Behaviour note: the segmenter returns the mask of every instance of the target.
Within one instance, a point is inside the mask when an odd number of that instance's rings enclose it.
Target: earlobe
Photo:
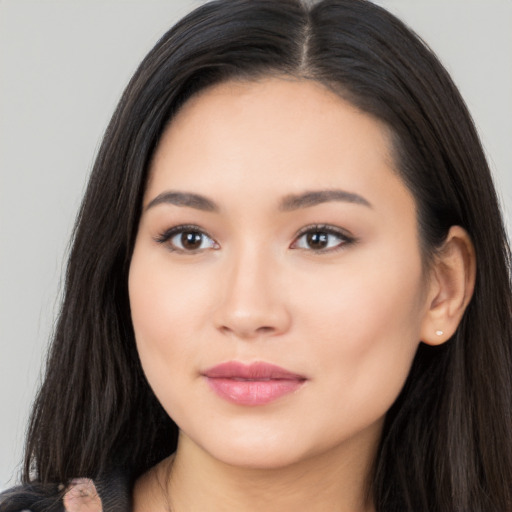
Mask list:
[[[461,226],[452,226],[441,249],[436,255],[430,271],[430,281],[425,314],[422,326],[421,337],[423,342],[432,345],[438,345],[443,343],[453,336],[472,297],[476,278],[476,258],[473,244],[467,232]]]

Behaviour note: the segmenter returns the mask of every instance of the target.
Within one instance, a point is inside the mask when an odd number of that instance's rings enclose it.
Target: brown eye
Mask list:
[[[329,252],[341,248],[346,245],[355,242],[354,238],[349,236],[339,228],[332,226],[313,226],[303,230],[290,247],[293,249],[298,249],[309,250],[315,252]]]
[[[312,232],[306,234],[306,242],[309,247],[314,250],[318,250],[323,249],[328,246],[329,240],[329,235],[324,232]]]
[[[215,241],[199,228],[183,225],[174,227],[165,232],[155,239],[159,244],[164,244],[172,251],[184,253],[191,253],[200,252],[207,249],[218,249],[219,247]]]
[[[216,248],[216,243],[204,233],[200,231],[192,229],[180,229],[179,231],[175,231],[174,235],[169,237],[168,242],[172,249],[185,252],[190,252],[199,251],[210,248]]]
[[[186,250],[196,250],[200,248],[203,241],[204,236],[200,233],[196,231],[185,232],[181,233],[180,238],[181,247]]]

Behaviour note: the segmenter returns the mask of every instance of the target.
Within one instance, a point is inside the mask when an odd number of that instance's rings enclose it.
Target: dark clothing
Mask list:
[[[76,504],[76,510],[80,509],[79,501],[83,498],[85,500],[92,500],[98,504],[98,512],[131,512],[131,491],[128,479],[123,473],[115,473],[107,477],[94,480],[86,480],[87,495],[84,493],[80,494],[81,483],[65,487],[64,485],[43,485],[35,483],[12,488],[0,494],[0,512],[73,512],[73,503]],[[75,489],[77,496],[75,502],[67,497],[70,504],[67,509],[64,505],[65,495],[72,491],[69,489]],[[91,488],[94,492],[94,496],[89,495]]]

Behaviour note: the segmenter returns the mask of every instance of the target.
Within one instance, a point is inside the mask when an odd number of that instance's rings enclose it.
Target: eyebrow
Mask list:
[[[279,206],[279,211],[292,211],[298,209],[312,207],[323,203],[337,201],[363,205],[371,208],[372,206],[365,198],[357,194],[338,189],[326,189],[328,190],[310,191],[295,195],[288,195],[284,197]],[[193,193],[173,191],[167,191],[158,195],[147,205],[146,210],[161,204],[171,204],[183,207],[188,207],[209,212],[217,212],[220,210],[217,204],[207,197]]]
[[[151,208],[160,204],[172,204],[177,206],[188,207],[209,212],[219,212],[219,207],[213,201],[201,195],[187,192],[167,191],[157,196],[147,205],[146,210]]]
[[[302,208],[312,207],[323,203],[336,201],[359,204],[367,207],[372,208],[371,203],[358,194],[338,189],[326,189],[328,190],[310,191],[296,195],[288,195],[282,200],[279,209],[282,211],[290,211]]]

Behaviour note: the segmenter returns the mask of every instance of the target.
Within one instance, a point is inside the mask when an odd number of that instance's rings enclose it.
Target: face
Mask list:
[[[420,253],[414,199],[394,170],[386,130],[377,121],[359,111],[316,82],[271,78],[256,82],[220,84],[189,100],[164,133],[152,163],[129,276],[131,311],[139,355],[148,380],[160,402],[189,441],[217,459],[231,464],[255,467],[278,467],[327,453],[352,449],[365,450],[378,440],[384,416],[402,388],[419,342],[426,307],[427,287]]]

